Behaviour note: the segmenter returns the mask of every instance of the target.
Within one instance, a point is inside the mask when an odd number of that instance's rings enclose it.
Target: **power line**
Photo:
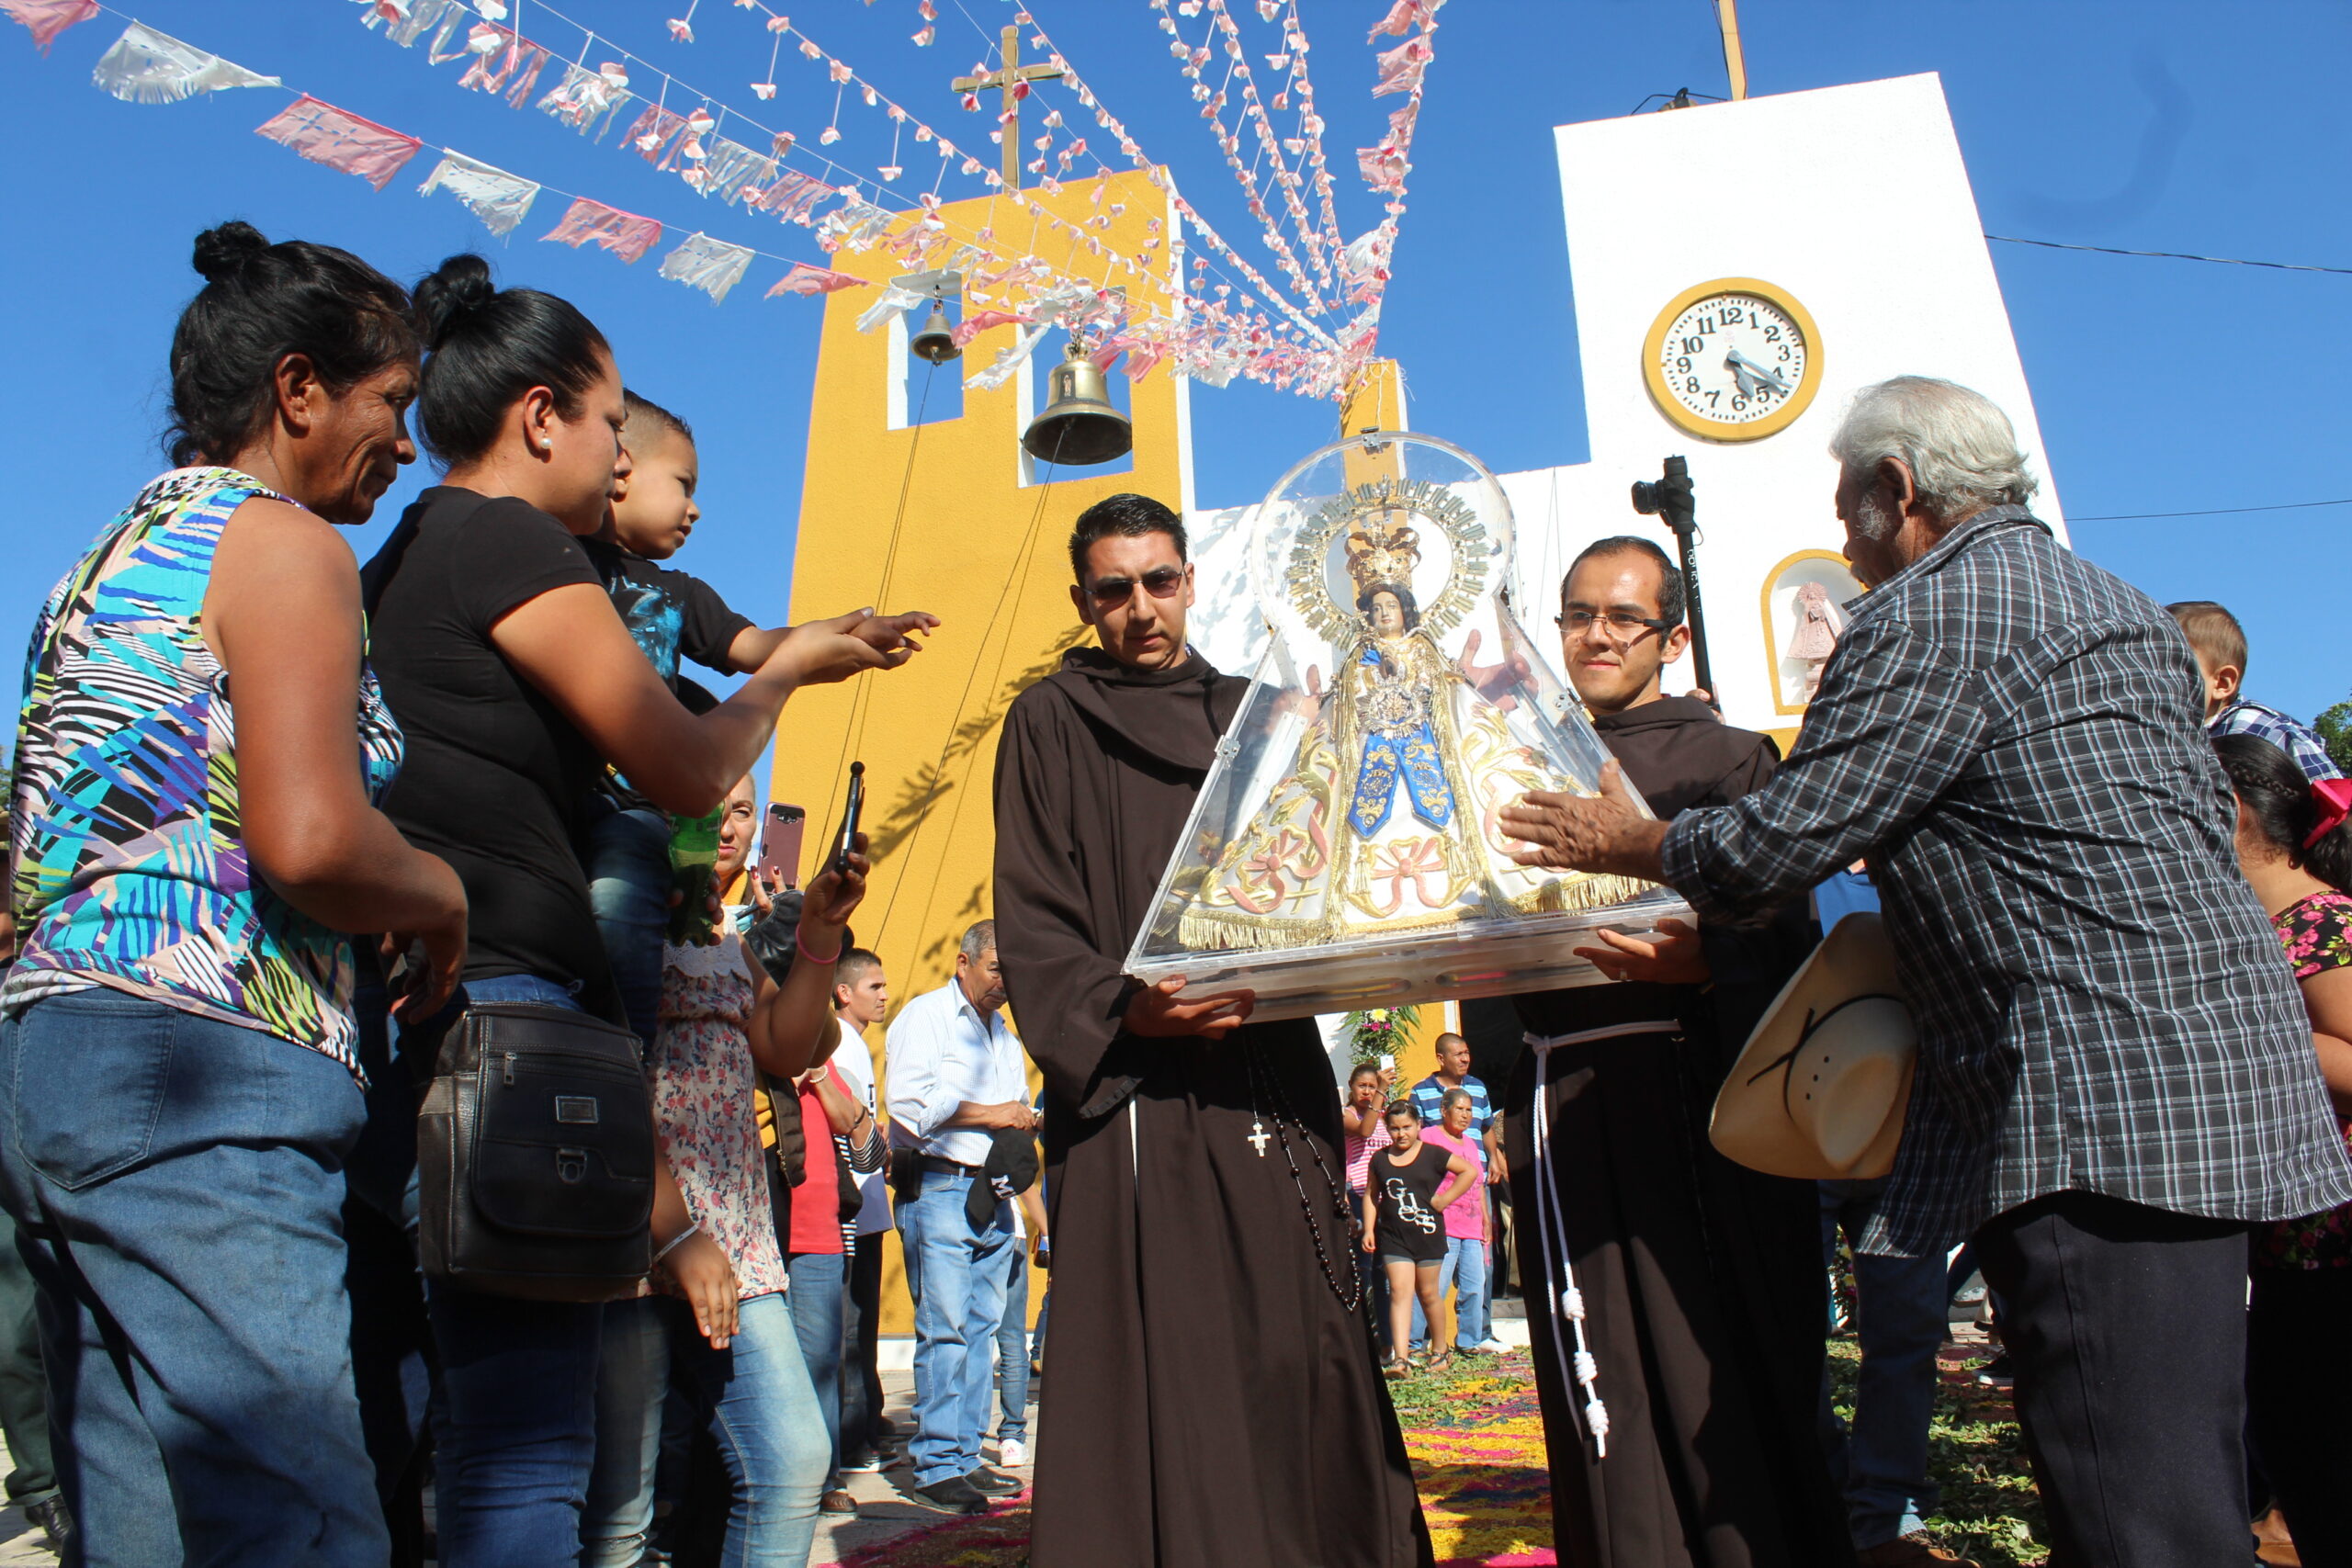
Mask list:
[[[2068,516],[2067,523],[2181,518],[2352,505],[2352,497],[2337,500],[2136,514],[2110,514],[2093,516]]]
[[[1988,240],[2052,249],[2166,259],[2180,259],[2216,264],[2245,265],[2274,269],[2352,276],[2352,267],[2343,267],[2211,256],[2184,253],[2128,249],[1984,233],[1984,237]]]

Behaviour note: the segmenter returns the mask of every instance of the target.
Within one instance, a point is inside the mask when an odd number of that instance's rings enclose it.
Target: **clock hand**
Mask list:
[[[1767,388],[1784,396],[1788,390],[1787,385],[1778,373],[1757,365],[1737,349],[1732,348],[1724,360],[1725,367],[1733,371],[1741,396],[1753,397],[1758,389]]]

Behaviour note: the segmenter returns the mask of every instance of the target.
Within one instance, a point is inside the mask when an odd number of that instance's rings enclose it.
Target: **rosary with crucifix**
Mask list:
[[[1334,1177],[1318,1143],[1288,1108],[1280,1083],[1255,1050],[1244,1046],[1252,1101],[1252,1132],[1244,1141],[1253,1145],[1259,1157],[1264,1159],[1268,1142],[1277,1142],[1283,1150],[1327,1285],[1348,1313],[1361,1312],[1365,1298],[1363,1277],[1341,1248],[1342,1267],[1335,1266],[1331,1247],[1303,1179],[1289,1134],[1294,1128],[1313,1156],[1331,1198],[1332,1212],[1338,1222],[1337,1237],[1349,1236],[1351,1217],[1346,1187]],[[1274,1129],[1270,1135],[1265,1125],[1265,1114],[1271,1114]],[[1268,1111],[1260,1111],[1261,1087]]]

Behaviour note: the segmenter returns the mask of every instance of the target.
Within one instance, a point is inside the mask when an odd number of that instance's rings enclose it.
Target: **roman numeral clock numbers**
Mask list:
[[[1679,428],[1707,439],[1732,443],[1758,439],[1785,428],[1800,415],[1818,388],[1821,355],[1818,337],[1810,313],[1784,290],[1756,278],[1724,278],[1695,286],[1668,303],[1652,326],[1644,350],[1645,379],[1660,411]]]

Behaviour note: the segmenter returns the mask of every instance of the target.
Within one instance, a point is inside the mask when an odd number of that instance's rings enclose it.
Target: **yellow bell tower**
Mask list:
[[[1006,324],[976,334],[958,359],[932,369],[906,352],[903,327],[856,330],[873,290],[850,288],[827,297],[812,400],[789,612],[795,623],[868,606],[932,612],[944,622],[924,650],[900,670],[796,694],[778,726],[769,799],[804,807],[803,886],[839,829],[850,761],[864,761],[874,876],[853,931],[882,957],[895,1005],[946,982],[963,931],[991,913],[993,761],[1002,717],[1013,695],[1057,667],[1063,651],[1089,637],[1071,604],[1066,543],[1080,512],[1110,494],[1136,491],[1185,513],[1191,500],[1187,383],[1164,367],[1128,387],[1132,471],[1049,468],[1025,457],[1019,442],[1047,378],[1049,351],[997,389],[962,389],[960,414],[915,423],[951,394],[940,382],[989,364],[1021,330]],[[1163,277],[1132,276],[1113,258],[1166,253],[1178,223],[1169,197],[1138,171],[1022,195],[1070,227],[1055,228],[1005,195],[943,206],[936,214],[956,239],[992,230],[1014,254],[1041,255],[1065,276],[1125,289],[1136,314],[1175,315]],[[834,268],[882,284],[905,271],[884,242],[834,256]],[[886,1240],[884,1331],[902,1335],[912,1328],[897,1246]],[[1103,255],[1070,239],[1071,229],[1099,237]],[[1040,1274],[1032,1279],[1031,1313],[1044,1295]]]
[[[880,953],[896,999],[944,984],[963,930],[988,915],[993,841],[990,788],[997,736],[1008,703],[1087,635],[1070,602],[1066,543],[1078,513],[1099,499],[1132,490],[1184,512],[1190,501],[1188,384],[1161,368],[1131,386],[1132,472],[1033,465],[1019,443],[1050,366],[1044,361],[992,389],[964,388],[960,415],[912,424],[905,412],[944,401],[935,381],[927,396],[914,390],[922,376],[966,377],[1014,341],[1018,326],[991,327],[936,372],[910,358],[897,330],[855,328],[873,294],[855,288],[829,295],[819,351],[792,583],[794,622],[858,609],[929,610],[944,623],[905,669],[796,694],[778,729],[770,797],[808,810],[803,871],[811,871],[839,824],[850,761],[863,761],[875,877],[853,927],[860,943]],[[1175,313],[1162,277],[1132,276],[1001,195],[940,208],[951,238],[992,230],[1019,252],[1041,254],[1065,275],[1125,289],[1136,313]],[[1177,222],[1169,197],[1138,171],[1022,195],[1075,229],[1107,216],[1098,234],[1108,258],[1134,255]],[[884,240],[862,253],[840,253],[833,266],[880,284],[904,271]]]

